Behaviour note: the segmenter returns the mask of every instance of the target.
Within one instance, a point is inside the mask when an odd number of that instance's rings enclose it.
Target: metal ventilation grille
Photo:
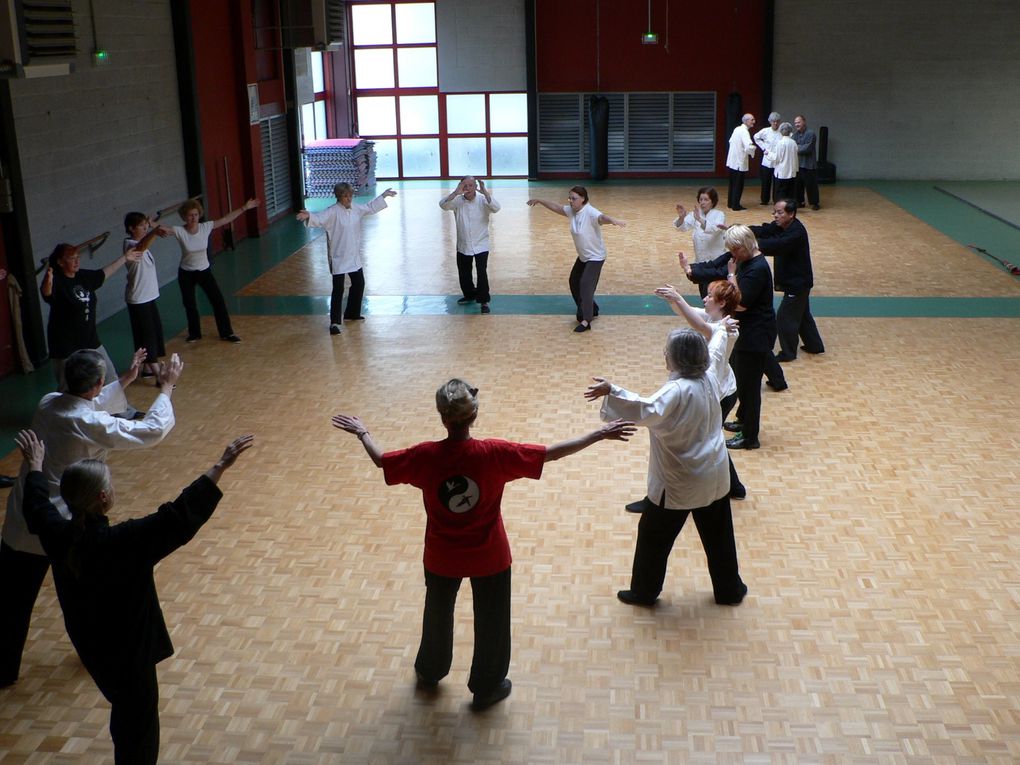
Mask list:
[[[715,171],[716,95],[713,91],[704,93],[673,93],[672,143],[672,165],[675,170],[696,172]]]
[[[577,171],[581,163],[581,151],[582,129],[581,111],[582,99],[580,94],[539,94],[539,155],[538,162],[540,171]]]
[[[28,54],[28,63],[40,63],[62,59],[74,58],[76,54],[76,43],[72,9],[70,0],[22,0],[21,4],[24,34],[23,40]]]
[[[260,120],[264,178],[264,201],[267,218],[271,219],[278,215],[290,211],[292,204],[289,153],[289,146],[286,121],[284,114]]]
[[[334,46],[343,46],[346,37],[345,26],[346,17],[344,0],[326,0],[326,19],[327,45]]]
[[[626,93],[604,94],[610,105],[608,133],[608,166],[610,171],[685,172],[715,172],[716,95],[713,91],[697,93]],[[588,107],[592,94],[539,94],[539,172],[585,172],[591,167],[588,128]]]

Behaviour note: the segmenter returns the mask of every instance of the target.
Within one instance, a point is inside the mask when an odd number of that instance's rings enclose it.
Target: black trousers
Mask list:
[[[785,179],[776,178],[774,183],[775,195],[775,201],[789,199],[796,200],[797,188],[797,178],[795,175],[793,178]]]
[[[728,168],[729,177],[728,192],[728,206],[731,210],[739,208],[744,186],[746,171],[739,171]]]
[[[666,509],[661,500],[659,506],[651,505],[641,516],[632,570],[631,591],[640,599],[651,601],[658,597],[662,590],[669,556],[673,546],[689,515],[692,515],[705,552],[716,601],[720,603],[739,602],[746,593],[746,588],[739,575],[730,503],[727,495],[705,507],[691,510],[678,510]]]
[[[201,288],[212,307],[219,336],[225,338],[234,335],[230,318],[223,295],[212,273],[211,268],[197,271],[178,270],[178,282],[187,319],[189,337],[197,338],[202,336],[200,317],[196,297],[196,286]]]
[[[738,399],[736,391],[728,396],[723,397],[720,401],[722,420],[725,423],[729,414]],[[731,493],[743,487],[732,459],[732,456],[727,449],[727,453],[729,464],[730,486]]]
[[[819,205],[819,189],[816,169],[802,169],[798,170],[796,189],[798,204],[803,207],[806,193],[807,202],[812,205]]]
[[[474,650],[468,686],[473,694],[486,694],[494,690],[507,676],[510,660],[510,614],[511,568],[494,575],[470,578],[473,598],[474,628]],[[437,682],[448,674],[452,663],[454,627],[454,611],[457,595],[462,579],[441,576],[425,570],[426,596],[424,609],[421,641],[415,664],[416,673],[431,682]]]
[[[93,678],[102,694],[111,704],[110,731],[114,746],[115,765],[154,765],[158,760],[160,732],[158,709],[158,685],[155,664],[136,668],[126,668],[112,678],[93,673]]]
[[[599,315],[599,308],[594,298],[604,261],[582,261],[578,258],[573,266],[568,280],[571,294],[577,308],[576,317],[578,322],[585,321],[591,322],[593,318]]]
[[[809,299],[810,289],[797,291],[797,293],[785,292],[777,312],[777,322],[780,353],[784,358],[796,358],[798,350],[798,337],[802,340],[806,351],[810,353],[824,353],[824,345],[811,311]]]
[[[44,555],[38,555],[17,551],[0,540],[0,687],[14,683],[19,677],[21,661],[30,625],[32,611],[42,583],[49,568],[49,559]]]
[[[772,203],[772,194],[774,173],[773,168],[761,166],[759,169],[759,174],[761,186],[760,195],[760,201],[763,206]]]
[[[469,257],[457,251],[456,258],[460,288],[464,297],[468,299],[473,299],[480,303],[485,304],[490,302],[490,297],[487,273],[487,261],[489,253],[486,251]],[[472,263],[474,263],[477,274],[477,286],[473,283],[472,274]]]
[[[145,363],[155,363],[166,354],[162,324],[156,300],[138,304],[127,304],[128,311],[132,332],[134,349],[145,347],[147,352]]]
[[[365,288],[365,281],[363,269],[346,274],[332,274],[332,292],[330,304],[330,324],[341,324],[344,319],[351,320],[360,318]],[[349,277],[351,283],[346,310],[342,309],[345,284],[345,277]]]
[[[768,359],[774,357],[772,351],[747,351],[736,349],[732,353],[731,360],[737,384],[737,395],[740,403],[738,416],[743,425],[742,434],[748,441],[755,441],[759,438],[761,402],[761,383]]]

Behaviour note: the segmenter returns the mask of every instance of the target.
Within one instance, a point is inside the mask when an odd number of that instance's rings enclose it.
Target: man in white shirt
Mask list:
[[[460,286],[463,296],[457,302],[462,305],[478,301],[482,314],[489,314],[490,295],[487,274],[487,261],[489,253],[489,215],[500,211],[500,206],[482,180],[477,180],[471,176],[465,176],[456,189],[440,201],[439,206],[444,210],[452,211],[455,217],[457,237],[456,246],[456,259]],[[472,278],[472,260],[477,273],[477,287]]]
[[[47,394],[41,400],[29,427],[47,447],[42,471],[50,487],[50,500],[65,517],[71,517],[60,495],[60,480],[65,468],[82,459],[105,460],[109,450],[143,448],[158,444],[174,426],[175,420],[170,398],[183,369],[183,363],[175,353],[160,369],[158,380],[162,391],[141,420],[116,419],[110,412],[123,411],[126,401],[124,387],[134,381],[144,360],[144,350],[135,354],[131,368],[118,379],[105,386],[106,365],[101,354],[94,350],[85,349],[74,352],[66,360],[64,368],[67,391]],[[11,685],[17,680],[33,607],[49,563],[38,537],[28,531],[22,512],[24,482],[29,468],[26,461],[9,496],[0,544],[0,687]]]
[[[333,189],[338,203],[320,212],[301,211],[295,216],[309,227],[323,228],[326,232],[328,253],[332,282],[332,292],[330,306],[330,335],[339,335],[342,331],[344,321],[364,320],[361,314],[365,285],[361,247],[362,218],[387,208],[386,198],[396,196],[396,192],[389,188],[367,204],[353,204],[354,189],[349,183],[337,183]],[[351,284],[346,310],[342,309],[345,279],[349,275]]]
[[[735,128],[729,140],[729,150],[726,164],[729,171],[728,202],[729,209],[737,211],[746,209],[740,203],[748,167],[748,159],[754,156],[756,148],[751,136],[750,130],[755,126],[755,117],[748,113],[743,116],[741,124]]]
[[[768,118],[769,125],[754,134],[753,139],[755,143],[762,152],[762,158],[760,166],[760,205],[768,205],[772,203],[772,193],[773,171],[774,165],[769,156],[780,137],[779,129],[781,116],[778,112],[771,112]]]

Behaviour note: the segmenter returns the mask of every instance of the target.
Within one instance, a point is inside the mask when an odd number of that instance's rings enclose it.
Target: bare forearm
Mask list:
[[[706,321],[681,297],[671,302],[675,311],[684,318],[691,327],[697,331],[704,337],[706,341],[710,341],[712,336],[712,329]]]
[[[367,454],[372,460],[376,467],[382,468],[382,448],[376,443],[371,435],[367,430],[363,433],[358,435],[359,440],[362,444]]]
[[[243,206],[242,207],[230,212],[221,218],[214,221],[214,227],[218,228],[222,226],[227,225],[232,222],[245,212],[247,208]]]
[[[545,462],[551,462],[576,453],[602,440],[604,436],[602,430],[596,430],[584,435],[549,446],[546,451]]]
[[[102,269],[106,278],[110,278],[114,274],[126,263],[126,256],[122,255]]]

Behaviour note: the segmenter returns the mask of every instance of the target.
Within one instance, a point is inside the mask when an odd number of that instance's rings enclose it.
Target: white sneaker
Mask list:
[[[330,335],[338,335],[342,333],[343,329],[342,325],[338,324],[331,324],[329,329]]]

